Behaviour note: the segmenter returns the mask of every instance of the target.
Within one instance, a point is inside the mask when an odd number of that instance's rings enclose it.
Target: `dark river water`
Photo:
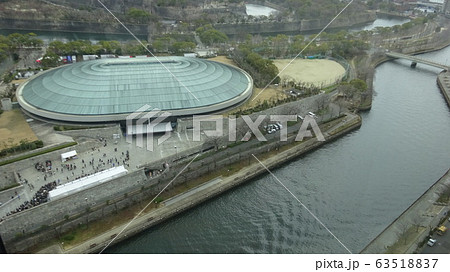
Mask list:
[[[392,61],[380,65],[376,70],[373,108],[368,112],[362,114],[363,124],[360,129],[320,149],[287,164],[273,172],[353,253],[359,252],[428,188],[447,171],[450,165],[450,112],[436,84],[438,69],[418,64],[417,68],[410,68],[408,61]],[[250,182],[126,241],[108,249],[107,253],[346,253],[345,249],[269,174]],[[450,57],[450,47],[439,51],[422,55],[426,58],[444,62]]]

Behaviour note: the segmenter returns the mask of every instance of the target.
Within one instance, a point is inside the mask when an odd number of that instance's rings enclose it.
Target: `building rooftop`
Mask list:
[[[123,120],[129,114],[146,105],[159,109],[170,112],[174,115],[187,115],[217,111],[234,105],[244,100],[251,94],[253,82],[250,76],[239,68],[216,62],[195,58],[173,57],[160,57],[156,58],[131,59],[104,59],[80,62],[49,70],[34,77],[20,87],[17,95],[20,105],[26,110],[37,115],[52,119],[71,121],[112,121]]]

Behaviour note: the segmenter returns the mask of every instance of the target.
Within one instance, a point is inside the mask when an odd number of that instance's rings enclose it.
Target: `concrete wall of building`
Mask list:
[[[12,109],[12,105],[11,98],[4,98],[0,100],[2,101],[1,102],[2,110],[7,111],[13,110]]]
[[[89,129],[72,130],[64,131],[59,131],[58,134],[66,135],[75,138],[91,138],[96,140],[100,137],[101,137],[109,141],[113,141],[113,134],[119,134],[122,138],[122,132],[119,125],[111,125],[111,126]]]

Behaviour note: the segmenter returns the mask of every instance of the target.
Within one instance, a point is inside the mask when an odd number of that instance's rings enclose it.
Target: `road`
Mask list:
[[[433,238],[437,240],[436,244],[432,247],[428,246],[424,246],[423,249],[421,253],[424,254],[450,254],[450,235],[449,231],[442,236],[436,235],[433,235]],[[449,228],[450,230],[450,222],[447,220],[445,224],[447,228]]]

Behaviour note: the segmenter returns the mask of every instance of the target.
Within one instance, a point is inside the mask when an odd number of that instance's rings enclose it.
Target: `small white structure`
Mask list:
[[[127,174],[128,172],[122,164],[121,166],[115,167],[93,174],[70,182],[56,187],[55,189],[50,191],[48,197],[50,201],[62,198],[72,194],[92,187],[100,184],[114,179]]]
[[[74,150],[64,153],[61,154],[61,158],[62,162],[66,162],[67,160],[76,159],[77,157],[77,152]]]
[[[116,58],[116,56],[112,54],[104,54],[100,55],[101,60],[102,59],[109,58]]]
[[[99,57],[96,55],[83,55],[83,59],[84,61],[93,60],[97,59]]]
[[[1,100],[1,104],[2,108],[4,111],[8,111],[12,110],[12,103],[10,98],[4,98],[2,99]]]
[[[197,56],[197,54],[195,53],[186,53],[185,52],[184,57],[196,58]]]

